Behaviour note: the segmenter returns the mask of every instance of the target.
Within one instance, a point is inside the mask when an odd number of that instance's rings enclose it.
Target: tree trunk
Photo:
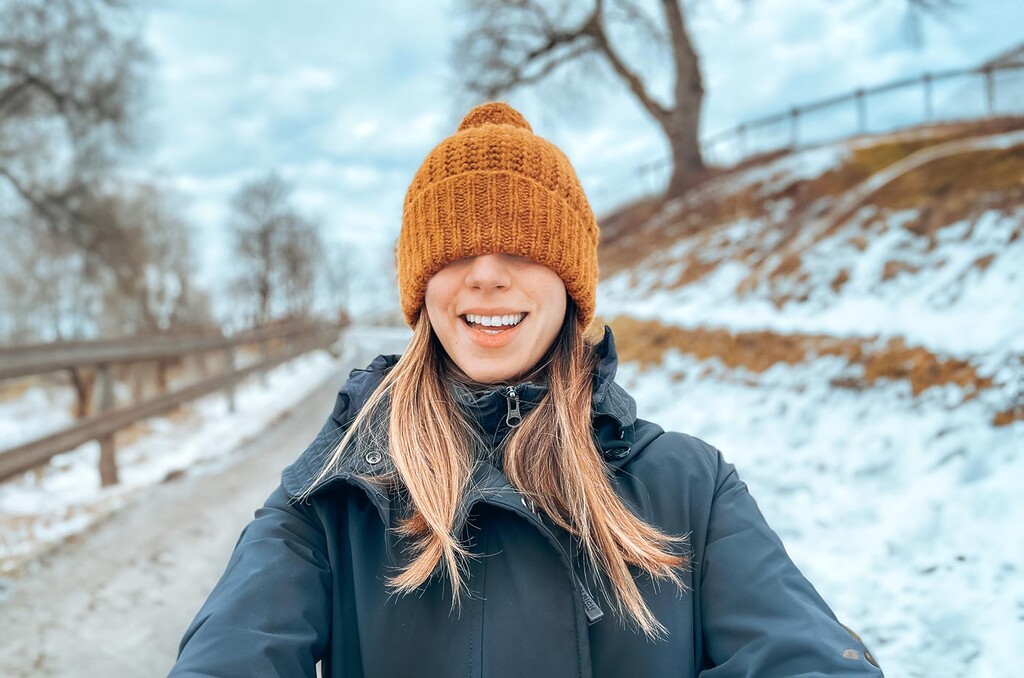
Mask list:
[[[699,130],[700,105],[703,97],[703,93],[694,93],[695,106],[690,110],[677,110],[672,117],[671,126],[663,128],[669,140],[672,158],[672,173],[666,191],[666,198],[672,198],[680,195],[693,186],[695,181],[705,168],[700,147]]]
[[[666,197],[671,198],[680,195],[692,186],[696,177],[705,169],[699,140],[700,120],[704,91],[699,57],[694,47],[687,27],[685,14],[678,0],[662,0],[663,8],[672,43],[673,57],[675,69],[674,106],[660,121],[669,141],[673,163],[673,172],[666,190]]]

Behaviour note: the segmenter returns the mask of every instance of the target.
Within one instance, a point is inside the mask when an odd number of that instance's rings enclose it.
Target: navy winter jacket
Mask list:
[[[479,465],[456,526],[476,557],[471,559],[461,610],[453,612],[447,579],[435,576],[413,594],[397,596],[388,592],[384,579],[406,561],[402,542],[392,531],[399,513],[399,499],[358,477],[392,471],[388,455],[354,453],[315,488],[309,502],[292,501],[312,480],[327,454],[398,356],[379,356],[365,369],[353,371],[321,432],[300,457],[282,473],[282,481],[242,533],[224,573],[184,635],[171,677],[312,676],[319,659],[324,676],[381,678],[461,676],[551,678],[700,677],[882,676],[866,648],[841,623],[790,559],[734,469],[715,448],[698,439],[637,418],[634,400],[613,380],[617,362],[612,335],[606,327],[593,389],[594,431],[620,496],[646,520],[670,533],[689,535],[692,569],[683,575],[689,590],[681,594],[671,583],[654,587],[645,575],[638,579],[646,601],[669,634],[654,642],[615,616],[598,583],[579,557],[579,544],[530,507],[503,476],[498,458]],[[496,389],[467,402],[468,409],[497,440],[507,432],[505,414],[512,401],[508,391]],[[514,394],[524,415],[543,395],[543,385],[525,384]]]

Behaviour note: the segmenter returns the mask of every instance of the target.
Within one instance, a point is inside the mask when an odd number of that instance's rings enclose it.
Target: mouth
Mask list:
[[[499,335],[510,331],[520,326],[529,314],[525,312],[511,314],[488,316],[473,314],[465,314],[458,316],[466,326],[478,332],[489,335]]]

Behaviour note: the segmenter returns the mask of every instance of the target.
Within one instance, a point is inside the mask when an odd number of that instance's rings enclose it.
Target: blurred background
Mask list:
[[[239,0],[0,0],[0,497],[0,675],[151,676],[169,671],[182,632],[223,570],[238,533],[323,423],[348,372],[380,353],[400,353],[408,336],[397,307],[393,254],[405,191],[422,158],[481,100],[506,99],[571,159],[601,223],[599,319],[613,328],[622,361],[618,379],[637,397],[640,417],[704,438],[733,461],[792,556],[841,619],[861,635],[889,676],[1010,676],[1024,666],[1024,498],[1024,4],[1018,0],[664,0],[482,0],[252,3]]]

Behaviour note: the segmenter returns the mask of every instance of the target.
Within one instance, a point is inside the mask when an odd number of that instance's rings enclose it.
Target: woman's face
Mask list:
[[[525,257],[501,254],[488,254],[456,260],[429,279],[425,295],[425,306],[431,324],[447,354],[471,379],[483,383],[511,381],[528,373],[551,346],[562,325],[566,310],[566,290],[561,278],[549,268]]]

